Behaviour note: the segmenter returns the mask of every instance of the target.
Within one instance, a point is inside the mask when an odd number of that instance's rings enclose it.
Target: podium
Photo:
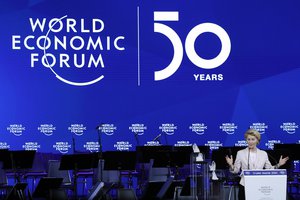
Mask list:
[[[198,155],[198,153],[192,153],[191,156],[190,167],[191,175],[190,189],[192,198],[196,200],[199,199],[204,200],[208,200],[209,198],[209,190],[210,192],[209,183],[209,175],[208,162],[204,161],[196,161],[196,159]]]
[[[243,171],[243,175],[245,179],[245,192],[246,200],[281,200],[286,199],[287,193],[287,174],[285,169],[276,169],[272,170],[245,170]]]

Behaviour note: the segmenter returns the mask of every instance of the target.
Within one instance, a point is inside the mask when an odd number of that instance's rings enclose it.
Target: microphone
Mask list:
[[[160,134],[156,136],[152,141],[156,141],[160,138],[162,134]]]
[[[230,157],[233,155],[232,152],[231,148],[230,147],[227,151],[227,156]]]
[[[102,123],[98,125],[97,125],[95,129],[98,130],[103,126],[103,123]]]
[[[268,152],[266,150],[266,152],[268,156],[268,158],[269,158],[275,163],[275,167],[278,163],[277,160]]]
[[[134,136],[136,140],[138,147],[140,145],[138,135],[139,137],[138,132],[134,132]]]

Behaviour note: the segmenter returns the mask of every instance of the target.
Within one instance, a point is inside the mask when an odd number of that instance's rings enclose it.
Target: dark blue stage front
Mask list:
[[[213,150],[229,147],[235,148],[247,146],[243,134],[249,127],[257,130],[263,135],[259,147],[277,155],[273,150],[275,145],[286,144],[299,144],[300,82],[300,37],[300,2],[292,1],[266,0],[262,1],[256,0],[243,2],[236,0],[226,2],[222,1],[138,0],[88,0],[84,1],[34,0],[2,0],[0,4],[0,95],[0,149],[12,151],[35,151],[40,157],[43,166],[41,171],[46,174],[35,177],[36,184],[27,185],[33,192],[41,177],[47,174],[49,160],[59,160],[66,155],[81,154],[98,155],[97,160],[102,157],[102,153],[114,151],[136,152],[141,147],[167,145],[173,148],[190,146],[195,143],[201,147],[209,149],[208,162],[212,161]],[[290,155],[291,147],[287,146],[286,154],[293,158],[291,166],[287,167],[292,174],[300,170],[298,156]],[[89,186],[85,185],[85,191],[76,191],[84,195],[98,182],[88,174]],[[10,182],[17,181],[14,164],[7,169]],[[138,175],[133,175],[133,188],[138,186],[141,169],[133,169]],[[19,178],[23,180],[27,180],[23,173]],[[294,176],[291,186],[297,182]]]

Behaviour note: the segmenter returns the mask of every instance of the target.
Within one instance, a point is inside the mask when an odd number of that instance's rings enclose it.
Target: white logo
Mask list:
[[[244,140],[240,140],[236,142],[234,146],[241,147],[248,146],[247,142]]]
[[[10,145],[6,142],[0,142],[0,149],[10,149]]]
[[[91,152],[95,152],[99,151],[100,146],[98,142],[85,142],[87,143],[83,145],[85,146],[83,146],[86,150]]]
[[[53,135],[53,134],[56,129],[56,127],[52,124],[41,124],[38,128],[38,130],[42,133],[47,136],[49,136]]]
[[[107,35],[104,21],[97,18],[88,19],[84,18],[78,19],[70,18],[66,15],[60,18],[54,18],[50,19],[44,18],[29,19],[30,27],[33,34],[25,36],[17,35],[12,35],[12,50],[20,50],[24,48],[32,52],[30,55],[30,64],[32,68],[36,67],[37,63],[51,70],[57,79],[67,84],[77,86],[87,86],[98,82],[104,78],[103,71],[105,67],[105,54],[113,51],[110,50],[123,51],[126,49],[122,46],[125,37],[121,35],[117,36],[113,36]],[[38,53],[38,49],[42,51],[42,53]]]
[[[129,131],[130,130],[134,133],[140,136],[144,134],[145,130],[147,130],[147,126],[146,126],[143,124],[139,124],[135,123],[137,124],[133,124],[129,127]]]
[[[10,124],[8,128],[7,126],[7,131],[9,131],[9,132],[14,134],[16,136],[21,136],[23,132],[24,130],[25,132],[25,126],[24,128],[22,124],[11,124],[11,126]]]
[[[32,150],[36,151],[41,148],[41,145],[37,143],[39,142],[26,142],[23,146],[22,144],[22,148],[25,150]]]
[[[143,146],[161,146],[160,142],[158,141],[147,141],[147,143]]]
[[[114,148],[118,151],[128,151],[132,148],[132,144],[127,141],[121,141],[117,142],[115,145],[114,143]]]
[[[191,129],[193,133],[194,132],[198,135],[202,135],[206,132],[204,131],[207,130],[207,126],[203,123],[195,123],[190,126],[189,127],[190,131]]]
[[[224,144],[219,141],[207,141],[207,144],[206,142],[205,146],[209,146],[211,150],[216,149],[220,149],[218,148],[224,146],[222,145]]]
[[[83,134],[85,130],[86,132],[86,127],[82,124],[71,124],[70,128],[69,126],[68,129],[71,133],[73,133],[78,136],[84,135]]]
[[[239,126],[235,125],[235,123],[221,123],[223,124],[219,127],[221,131],[222,130],[224,132],[225,132],[229,135],[231,135],[235,133],[235,131],[238,127]]]
[[[103,124],[99,127],[99,131],[100,129],[102,133],[104,133],[109,136],[113,135],[114,133],[117,129],[118,128],[113,125],[115,124]]]
[[[177,143],[173,145],[176,146],[180,146],[178,147],[185,146],[191,146],[193,145],[189,142],[191,141],[177,141]]]
[[[265,145],[268,149],[274,149],[274,144],[281,144],[281,141],[279,140],[268,140],[267,144],[266,142]]]
[[[173,125],[175,124],[165,123],[167,124],[162,124],[159,128],[160,130],[168,135],[172,135],[176,132],[174,131],[177,130],[177,126]]]
[[[56,142],[56,143],[54,146],[53,144],[53,148],[63,154],[69,153],[68,152],[71,147],[72,146],[67,143],[69,142]]]
[[[267,125],[264,123],[253,123],[250,127],[251,129],[255,129],[257,131],[261,134],[264,134],[266,130],[267,128],[268,130],[268,125]]]
[[[297,131],[295,130],[298,129],[298,125],[294,122],[287,122],[283,123],[280,127],[283,131],[285,131],[289,134],[293,134]]]
[[[191,29],[186,38],[185,45],[185,51],[189,59],[192,63],[200,68],[207,69],[211,69],[216,68],[223,64],[227,59],[230,53],[231,49],[231,44],[230,39],[226,31],[221,27],[215,24],[211,23],[203,23],[198,25]],[[155,22],[154,25],[154,32],[160,33],[166,36],[171,42],[173,46],[174,52],[173,58],[170,64],[165,68],[159,71],[155,71],[154,77],[155,81],[159,81],[168,78],[176,72],[180,66],[182,61],[184,52],[182,42],[178,35],[173,29],[168,26],[164,24]],[[198,36],[207,32],[212,33],[216,35],[220,40],[222,45],[220,53],[216,57],[212,59],[205,59],[200,57],[195,50],[195,42]],[[175,11],[173,12],[163,12],[155,11],[154,14],[154,21],[179,21],[179,13]]]

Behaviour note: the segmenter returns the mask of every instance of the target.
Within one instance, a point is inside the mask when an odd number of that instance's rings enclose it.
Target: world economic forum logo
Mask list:
[[[295,134],[297,129],[299,128],[298,124],[295,122],[283,122],[281,126],[280,124],[280,128],[284,131],[285,131],[289,134]]]
[[[113,124],[101,124],[101,126],[99,126],[99,129],[100,131],[108,136],[112,136],[115,132],[117,129],[117,127]]]
[[[26,129],[22,124],[11,124],[7,127],[7,131],[15,135],[16,136],[21,136]]]
[[[171,123],[164,123],[163,125],[162,123],[160,127],[159,125],[159,129],[164,133],[171,136],[171,135],[175,135],[174,134],[177,129],[177,126],[175,124]]]
[[[193,132],[194,132],[198,135],[202,135],[206,132],[204,131],[207,130],[207,125],[206,125],[203,123],[193,123],[190,127],[189,125],[189,129]]]
[[[66,15],[60,18],[29,18],[29,26],[32,33],[31,35],[12,35],[12,50],[21,50],[25,49],[30,51],[30,68],[36,68],[42,66],[49,69],[57,79],[67,84],[77,86],[87,86],[98,82],[104,78],[105,66],[107,65],[106,61],[109,54],[118,51],[124,51],[125,47],[123,46],[125,38],[124,35],[110,36],[103,20],[98,18],[86,19],[87,18],[78,19],[70,18]]]
[[[154,80],[158,81],[166,79],[173,75],[179,68],[183,60],[184,50],[189,60],[196,66],[203,69],[213,69],[218,67],[226,61],[229,56],[231,49],[231,42],[229,36],[225,30],[220,26],[216,24],[212,23],[202,23],[197,25],[190,30],[186,37],[185,42],[183,47],[182,41],[176,31],[169,26],[162,23],[163,22],[179,22],[179,12],[175,11],[154,11],[154,32],[162,34],[167,37],[170,41],[173,47],[174,52],[172,60],[168,66],[163,69],[159,71],[155,71],[154,76]],[[221,44],[221,50],[218,55],[214,58],[210,59],[204,59],[196,52],[195,47],[195,43],[197,38],[202,34],[207,32],[215,34],[220,40]],[[223,74],[213,74],[208,77],[204,74],[194,74],[195,80],[223,80]]]

